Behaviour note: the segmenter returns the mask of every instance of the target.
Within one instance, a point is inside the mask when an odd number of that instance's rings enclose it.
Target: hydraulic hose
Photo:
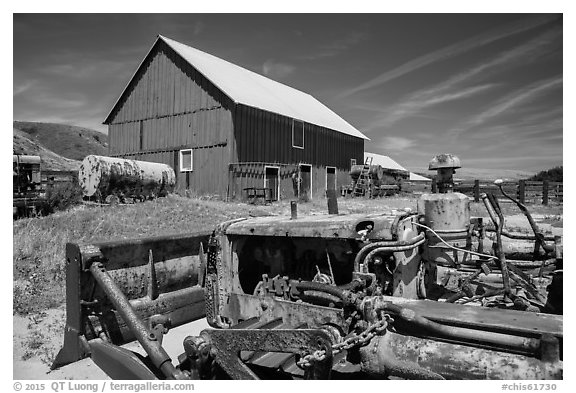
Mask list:
[[[417,247],[422,244],[425,240],[424,233],[422,233],[417,236],[413,238],[408,240],[392,241],[381,241],[368,244],[361,248],[357,254],[354,261],[354,271],[359,271],[360,263],[366,260],[366,256],[372,251],[379,248],[379,252],[395,252],[406,251]]]
[[[335,286],[321,283],[304,281],[296,283],[296,289],[301,292],[308,291],[315,291],[327,293],[336,297],[342,300],[344,306],[354,304],[356,300],[356,296],[350,291],[345,289],[339,288]]]

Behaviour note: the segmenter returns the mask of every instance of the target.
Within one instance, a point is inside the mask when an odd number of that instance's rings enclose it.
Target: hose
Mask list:
[[[315,291],[327,293],[338,298],[338,299],[342,300],[344,306],[356,303],[356,297],[353,293],[348,290],[342,289],[332,285],[325,284],[314,282],[305,281],[296,283],[296,289],[301,292],[308,291]]]
[[[354,261],[354,271],[359,271],[360,263],[364,261],[367,254],[371,251],[377,248],[382,248],[381,252],[382,251],[387,251],[391,252],[404,251],[414,248],[418,247],[424,240],[424,234],[419,234],[419,235],[409,240],[395,241],[381,241],[368,244],[361,248],[357,254]]]
[[[389,247],[391,246],[382,246],[375,249],[369,252],[367,256],[364,258],[364,262],[372,260],[375,255],[382,252],[399,252],[411,250],[419,246],[425,242],[424,236],[422,239],[415,243],[410,245]]]
[[[428,230],[434,234],[439,240],[449,248],[466,253],[478,256],[489,259],[496,259],[496,257],[491,255],[485,254],[480,253],[456,247],[448,243],[436,232],[431,228],[423,224],[422,224],[414,222],[411,224],[416,225],[422,227]]]

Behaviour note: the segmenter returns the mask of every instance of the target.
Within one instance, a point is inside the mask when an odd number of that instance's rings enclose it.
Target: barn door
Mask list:
[[[299,169],[300,174],[299,191],[299,200],[306,202],[312,200],[312,178],[311,169],[312,169],[311,165],[304,164],[300,164]]]
[[[271,167],[265,166],[265,172],[264,187],[269,194],[269,199],[272,201],[277,201],[279,198],[279,167]],[[266,197],[268,198],[268,193]]]

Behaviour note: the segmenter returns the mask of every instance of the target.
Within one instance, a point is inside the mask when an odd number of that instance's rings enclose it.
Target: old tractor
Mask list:
[[[483,195],[490,223],[480,217],[470,217],[469,197],[451,191],[449,183],[453,170],[442,169],[442,193],[421,195],[416,211],[404,210],[372,214],[265,217],[232,220],[219,225],[211,232],[93,244],[68,244],[66,249],[67,289],[67,320],[64,344],[52,367],[59,367],[88,356],[113,379],[559,379],[563,378],[562,239],[543,234],[524,205],[503,194],[524,212],[533,229],[531,234],[510,233],[504,229],[505,218],[496,195]],[[189,323],[205,316],[210,327],[195,335],[189,334]],[[171,356],[167,348],[175,342],[180,350]],[[139,352],[128,346],[137,340]],[[435,170],[453,163],[442,164],[434,163]]]
[[[45,204],[44,192],[42,188],[41,177],[41,157],[29,155],[13,154],[13,216],[23,216],[31,214],[39,210]]]

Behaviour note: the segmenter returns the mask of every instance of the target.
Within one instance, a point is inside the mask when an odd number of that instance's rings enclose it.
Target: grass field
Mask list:
[[[172,196],[134,205],[96,206],[82,205],[71,210],[44,217],[16,220],[13,224],[14,313],[25,314],[43,311],[60,306],[65,303],[65,283],[64,254],[66,242],[91,242],[163,235],[211,229],[218,223],[229,219],[252,216],[290,214],[290,201],[284,201],[268,205],[250,205],[243,203],[228,203],[212,200]],[[389,212],[394,209],[410,208],[416,210],[416,197],[410,196],[368,200],[364,199],[339,199],[340,214],[357,213]],[[555,226],[561,226],[562,206],[533,206],[532,210],[537,214],[544,215]],[[327,212],[326,199],[321,199],[309,203],[299,204],[299,215],[312,214],[323,214]],[[471,203],[472,216],[486,216],[483,205]],[[506,215],[519,214],[509,203],[503,206]]]

